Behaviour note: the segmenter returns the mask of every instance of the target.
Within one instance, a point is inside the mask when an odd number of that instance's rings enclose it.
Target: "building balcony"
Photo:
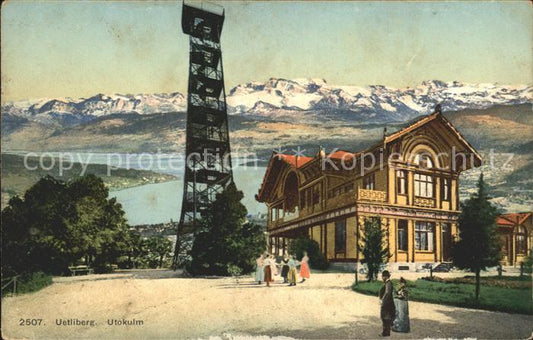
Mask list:
[[[387,197],[386,192],[382,191],[365,189],[359,188],[358,191],[358,197],[357,195],[358,200],[370,201],[375,202],[386,202]]]
[[[331,197],[327,199],[326,208],[327,209],[333,209],[344,206],[357,203],[356,202],[356,196],[354,191],[350,191],[350,192],[343,193],[337,196]]]
[[[299,210],[297,206],[294,212],[290,212],[286,211],[285,214],[283,218],[283,222],[287,222],[293,220],[294,220],[300,217]]]
[[[415,197],[413,203],[416,206],[420,207],[431,208],[435,207],[435,200],[431,198],[429,198]]]

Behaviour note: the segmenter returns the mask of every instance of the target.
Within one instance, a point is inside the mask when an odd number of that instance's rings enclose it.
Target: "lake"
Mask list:
[[[105,164],[115,167],[121,167],[135,169],[151,170],[157,172],[170,174],[176,176],[178,180],[161,183],[149,184],[110,192],[110,197],[116,197],[118,202],[122,204],[130,225],[147,224],[153,224],[179,220],[183,190],[183,181],[184,167],[183,154],[150,154],[146,153],[138,154],[108,153],[54,152],[47,153],[35,152],[34,155],[49,155],[53,157],[67,159],[74,162],[100,164]],[[257,194],[267,167],[244,166],[251,159],[237,159],[232,161],[236,165],[233,170],[235,182],[239,190],[243,190],[244,196],[242,203],[247,207],[249,214],[266,213],[266,205],[255,201],[254,195]],[[5,152],[23,155],[27,153],[22,151],[12,152]]]

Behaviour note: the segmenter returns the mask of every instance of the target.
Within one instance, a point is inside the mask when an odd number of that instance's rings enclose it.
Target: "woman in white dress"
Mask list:
[[[255,278],[259,285],[260,284],[261,284],[264,279],[264,270],[263,266],[264,262],[264,257],[262,253],[256,260],[256,269]]]

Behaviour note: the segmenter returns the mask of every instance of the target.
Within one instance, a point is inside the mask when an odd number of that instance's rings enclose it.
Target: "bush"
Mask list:
[[[27,273],[23,274],[17,278],[16,285],[16,293],[19,294],[34,292],[44,288],[52,284],[52,276],[46,274],[42,272],[36,272],[34,273]],[[1,294],[13,292],[13,286],[9,285],[4,293],[4,290]]]
[[[95,264],[94,267],[94,273],[97,274],[101,274],[110,273],[114,271],[114,269],[112,265],[111,264],[103,263],[101,264]]]
[[[289,253],[296,256],[297,259],[301,259],[303,256],[303,252],[307,251],[309,259],[309,264],[311,268],[320,270],[324,270],[329,267],[329,263],[325,257],[320,252],[318,243],[316,241],[306,238],[301,238],[290,241],[289,246]]]
[[[125,256],[119,256],[116,261],[119,269],[129,269],[133,268],[133,263],[130,258],[131,257]]]

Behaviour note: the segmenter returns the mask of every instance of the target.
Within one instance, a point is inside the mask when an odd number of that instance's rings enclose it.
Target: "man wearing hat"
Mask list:
[[[380,288],[379,297],[381,305],[381,310],[380,314],[382,321],[383,326],[383,330],[380,336],[390,336],[390,334],[392,323],[395,317],[395,307],[393,297],[393,285],[390,279],[390,275],[389,271],[385,270],[382,273],[382,280],[384,281],[384,285]]]

